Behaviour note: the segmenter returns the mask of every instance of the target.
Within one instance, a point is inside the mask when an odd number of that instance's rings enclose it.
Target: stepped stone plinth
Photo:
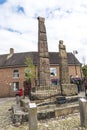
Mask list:
[[[60,91],[56,88],[58,87],[51,87],[53,88],[46,87],[44,90],[44,87],[42,87],[40,88],[34,92],[32,92],[32,96],[36,98],[34,99],[41,99],[50,98],[51,96],[58,95],[59,92],[60,94]]]

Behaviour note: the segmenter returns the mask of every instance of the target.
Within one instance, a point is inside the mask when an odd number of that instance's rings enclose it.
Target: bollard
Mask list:
[[[80,98],[79,100],[79,104],[80,114],[81,126],[83,127],[87,127],[87,100],[84,98]]]
[[[35,103],[29,103],[29,130],[38,130],[37,121],[37,107]]]

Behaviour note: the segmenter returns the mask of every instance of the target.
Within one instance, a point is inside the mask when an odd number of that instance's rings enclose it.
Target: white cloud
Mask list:
[[[45,18],[45,22],[47,33],[48,46],[49,51],[58,51],[58,43],[60,39],[64,40],[64,44],[66,45],[66,50],[69,52],[73,52],[73,50],[77,50],[78,52],[77,58],[81,61],[79,62],[83,62],[83,57],[85,57],[87,64],[87,57],[86,53],[87,47],[86,40],[87,42],[86,34],[87,36],[87,15],[86,17],[87,11],[87,1],[79,0],[30,0],[8,0],[8,1],[1,5],[0,6],[0,43],[4,46],[0,46],[0,52],[1,54],[9,52],[9,48],[13,47],[15,50],[15,52],[32,51],[37,51],[38,45],[38,24],[37,17],[40,16]],[[18,7],[21,7],[22,11],[18,12]]]

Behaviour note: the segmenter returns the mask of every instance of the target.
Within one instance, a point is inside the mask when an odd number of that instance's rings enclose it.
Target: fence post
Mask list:
[[[80,114],[81,126],[87,127],[87,100],[83,98],[79,99],[79,104]]]
[[[29,130],[38,130],[37,119],[37,107],[35,103],[29,103]]]

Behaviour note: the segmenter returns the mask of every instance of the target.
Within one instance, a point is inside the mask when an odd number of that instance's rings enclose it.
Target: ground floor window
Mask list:
[[[18,91],[19,89],[19,82],[13,82],[13,89],[14,91]]]
[[[51,85],[54,85],[52,86],[57,85],[58,85],[59,81],[58,83],[58,79],[51,79]]]

